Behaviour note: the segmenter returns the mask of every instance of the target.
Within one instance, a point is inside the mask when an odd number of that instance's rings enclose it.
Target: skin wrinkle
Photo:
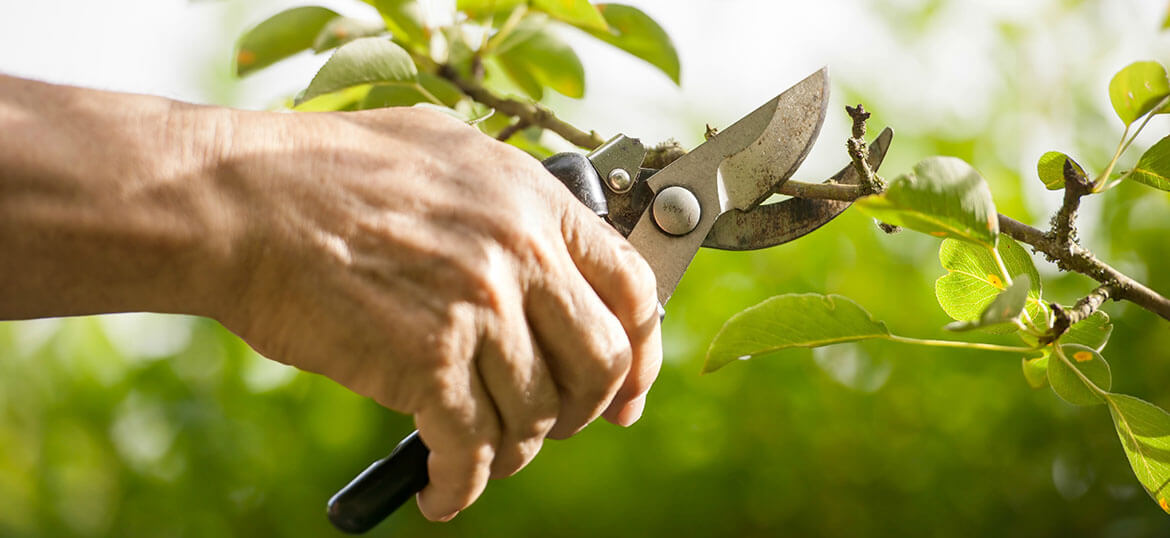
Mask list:
[[[331,378],[393,410],[413,414],[432,452],[432,482],[418,497],[420,510],[430,519],[447,519],[477,499],[489,477],[512,474],[539,450],[545,433],[560,423],[559,438],[582,428],[609,405],[636,414],[640,404],[615,396],[631,375],[656,370],[661,358],[659,345],[626,330],[644,302],[612,299],[614,288],[645,289],[653,301],[653,281],[634,287],[625,278],[644,278],[650,271],[623,240],[592,215],[534,159],[440,113],[412,108],[352,113],[281,114],[181,105],[162,99],[60,87],[0,76],[0,279],[10,285],[0,309],[3,319],[115,311],[153,311],[198,314],[215,318],[265,356]],[[639,388],[652,380],[628,381]],[[657,339],[657,324],[646,333]]]

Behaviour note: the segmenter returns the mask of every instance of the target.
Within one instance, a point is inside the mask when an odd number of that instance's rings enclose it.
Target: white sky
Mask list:
[[[1108,113],[1105,85],[1115,70],[1135,59],[1169,59],[1170,39],[1155,30],[1167,2],[1151,0],[1090,0],[1078,16],[1059,16],[1055,0],[956,0],[942,7],[937,24],[920,39],[894,35],[878,16],[876,4],[887,13],[907,12],[927,0],[625,0],[657,18],[672,36],[682,57],[683,81],[681,89],[639,61],[571,30],[564,32],[578,46],[588,73],[587,98],[580,103],[561,98],[553,103],[573,123],[607,134],[622,132],[653,142],[674,136],[688,145],[698,143],[703,122],[722,127],[824,64],[831,66],[835,82],[861,90],[904,128],[943,125],[960,133],[983,129],[992,110],[988,99],[1008,83],[1036,88],[1036,96],[1020,95],[1048,105],[1070,76],[1093,83],[1100,90],[1095,102]],[[232,43],[242,29],[283,8],[306,3],[282,0],[108,0],[100,2],[56,0],[0,0],[0,72],[92,87],[156,94],[196,102],[227,100],[247,108],[264,108],[305,85],[325,56],[305,55],[236,84],[233,94],[213,96],[206,89],[209,75],[227,80]],[[1072,135],[1059,124],[1029,123],[1022,139],[1021,168],[1028,169],[1042,151],[1060,146]],[[825,176],[844,163],[838,142],[820,144],[803,171],[808,177]],[[996,28],[1006,23],[1017,25],[1029,35],[1018,50],[996,49]],[[836,100],[821,138],[842,141],[847,123]],[[372,14],[369,7],[355,0],[323,0],[316,2],[349,14]]]

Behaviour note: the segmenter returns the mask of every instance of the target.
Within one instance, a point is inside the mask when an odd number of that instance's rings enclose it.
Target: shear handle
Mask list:
[[[341,531],[353,534],[361,534],[370,530],[395,511],[429,483],[427,462],[430,452],[416,430],[402,440],[386,458],[376,461],[335,494],[327,503],[327,515],[332,524]],[[560,153],[543,161],[544,166],[568,187],[578,199],[600,217],[607,216],[608,210],[600,176],[587,157],[572,153]]]

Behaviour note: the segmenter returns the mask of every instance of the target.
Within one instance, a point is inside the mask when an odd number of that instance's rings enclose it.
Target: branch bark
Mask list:
[[[847,141],[847,148],[852,164],[860,179],[860,185],[863,195],[876,194],[885,190],[886,186],[885,182],[875,174],[868,161],[868,147],[865,140],[866,130],[866,123],[871,114],[859,103],[856,107],[845,106],[845,109],[852,119],[851,137]]]
[[[800,198],[823,199],[850,202],[868,194],[861,185],[829,183],[809,183],[792,180],[788,180],[778,189],[776,193]]]
[[[1058,305],[1053,305],[1060,323],[1062,313],[1069,326],[1092,314],[1107,299],[1128,300],[1170,321],[1170,300],[1098,259],[1093,253],[1080,246],[1076,239],[1075,221],[1080,199],[1091,192],[1092,184],[1067,160],[1063,169],[1066,185],[1063,204],[1052,220],[1050,231],[1045,232],[998,213],[998,221],[1000,232],[1031,246],[1064,271],[1080,273],[1092,278],[1102,285],[1076,304],[1071,311],[1066,311]],[[796,197],[848,201],[870,194],[869,190],[876,187],[879,194],[885,187],[884,182],[865,184],[867,179],[880,181],[869,168],[867,163],[868,151],[864,144],[865,122],[870,115],[860,106],[845,108],[853,119],[853,131],[848,143],[849,154],[858,173],[862,178],[863,185],[812,184],[789,181],[779,192]],[[1060,335],[1068,326],[1054,334]]]
[[[1057,239],[1037,229],[1000,214],[999,219],[1000,231],[1019,241],[1029,244],[1036,250],[1044,254],[1047,260],[1053,262],[1062,270],[1084,274],[1102,284],[1114,287],[1111,297],[1117,300],[1128,300],[1170,321],[1170,300],[1098,259],[1095,255],[1075,242],[1064,244]]]
[[[1003,215],[998,215],[1000,231],[1019,241],[1030,245],[1063,270],[1084,274],[1103,284],[1066,314],[1071,326],[1081,311],[1088,311],[1081,319],[1090,315],[1108,298],[1130,301],[1170,321],[1170,300],[1098,259],[1076,242],[1075,218],[1080,198],[1091,192],[1091,184],[1066,161],[1064,172],[1066,183],[1064,204],[1052,220],[1052,229],[1047,233]],[[450,66],[440,65],[435,67],[437,74],[453,83],[474,100],[516,118],[515,126],[526,125],[538,126],[552,131],[581,148],[594,149],[605,141],[596,131],[585,132],[556,117],[553,112],[537,104],[498,97],[475,81],[466,79]],[[853,120],[852,136],[847,142],[847,148],[853,165],[861,178],[861,185],[803,183],[789,180],[781,188],[778,193],[801,198],[849,201],[885,190],[885,183],[868,164],[868,149],[865,141],[866,121],[871,115],[860,105],[845,108]]]
[[[1088,295],[1080,300],[1071,308],[1066,308],[1056,303],[1050,303],[1055,319],[1053,324],[1052,337],[1047,342],[1051,342],[1063,334],[1073,325],[1089,317],[1098,310],[1103,303],[1117,293],[1117,287],[1112,284],[1105,284],[1095,289]]]
[[[454,69],[443,64],[437,67],[438,75],[450,81],[472,99],[494,109],[499,112],[516,118],[530,125],[542,127],[555,133],[576,146],[591,150],[603,144],[604,140],[596,131],[585,132],[556,117],[552,111],[538,104],[498,97],[478,83],[463,77]]]
[[[1063,270],[1083,274],[1110,288],[1109,297],[1118,300],[1127,300],[1170,321],[1170,300],[1100,260],[1091,252],[1074,242],[1065,242],[1050,234],[999,213],[998,218],[1000,232],[1029,245]],[[812,184],[789,181],[779,192],[783,194],[804,198],[852,201],[864,195],[856,185],[822,184]]]
[[[1076,220],[1081,198],[1092,191],[1092,186],[1089,180],[1078,169],[1071,160],[1066,158],[1063,167],[1063,175],[1065,183],[1064,196],[1062,205],[1052,219],[1050,237],[1061,244],[1070,245],[1077,241]]]

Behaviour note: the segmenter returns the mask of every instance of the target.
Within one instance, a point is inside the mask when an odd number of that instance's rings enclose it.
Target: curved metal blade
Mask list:
[[[703,247],[727,250],[750,250],[766,248],[788,242],[810,233],[842,213],[852,203],[839,201],[791,198],[778,203],[760,205],[748,211],[732,210],[721,215],[704,240]],[[869,146],[868,162],[875,171],[880,167],[893,137],[893,130],[887,126]],[[845,184],[857,184],[860,178],[850,164],[827,181]]]
[[[656,194],[669,187],[680,186],[693,195],[700,208],[698,221],[689,233],[677,237],[662,231],[654,221],[651,208],[645,209],[627,238],[647,261],[655,273],[660,303],[666,303],[701,244],[720,215],[732,209],[751,209],[791,176],[807,154],[816,138],[825,114],[829,88],[827,69],[821,69],[763,105],[649,178],[646,185]]]

